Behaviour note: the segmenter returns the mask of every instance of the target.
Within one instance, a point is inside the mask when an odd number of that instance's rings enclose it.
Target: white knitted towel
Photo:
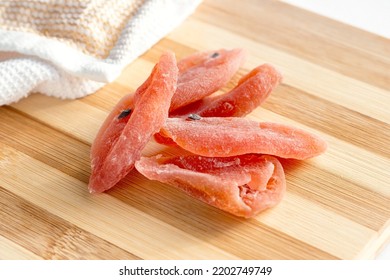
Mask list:
[[[11,1],[0,1],[0,105],[9,104],[17,101],[33,92],[39,92],[47,95],[65,99],[82,97],[96,91],[106,83],[114,80],[120,74],[124,67],[143,53],[178,25],[195,10],[202,0],[117,0],[113,1],[99,0],[38,0],[32,1],[15,0]]]

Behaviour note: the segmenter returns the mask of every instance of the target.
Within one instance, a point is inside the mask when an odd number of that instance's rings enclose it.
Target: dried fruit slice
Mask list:
[[[240,79],[236,87],[224,94],[211,99],[209,101],[205,100],[204,104],[195,113],[203,117],[242,117],[247,115],[259,106],[263,102],[264,102],[276,86],[280,83],[282,76],[275,68],[268,64],[264,64],[258,67],[257,67]]]
[[[213,93],[228,83],[244,61],[244,51],[240,49],[227,50],[221,49],[222,50],[203,52],[198,52],[183,59],[178,62],[179,73],[178,86],[172,100],[170,111],[173,111],[181,107],[203,98]]]
[[[221,158],[204,157],[195,155],[168,157],[157,156],[150,158],[143,157],[134,164],[138,171],[151,180],[157,180],[171,185],[177,187],[191,196],[211,205],[238,216],[249,218],[268,208],[272,207],[280,202],[285,192],[286,187],[284,171],[278,160],[272,156],[251,154]]]
[[[255,68],[250,72],[241,78],[235,88],[224,94],[214,97],[205,98],[179,108],[173,112],[170,113],[170,117],[187,117],[192,114],[204,117],[243,117],[251,112],[263,103],[273,90],[280,82],[282,78],[281,74],[272,66],[268,64],[264,64]],[[175,145],[174,141],[158,133],[153,136],[158,143],[171,146]]]
[[[178,117],[187,115],[191,113],[195,113],[203,117],[244,117],[262,104],[268,97],[273,90],[278,86],[282,79],[281,74],[272,66],[268,64],[264,64],[257,67],[241,78],[235,88],[230,91],[220,95],[216,96],[207,97],[180,108],[171,113],[169,117]]]
[[[135,93],[131,93],[124,96],[117,103],[106,118],[99,130],[92,144],[91,149],[91,159],[93,159],[93,165],[99,165],[99,162],[104,160],[126,125],[134,108],[134,104],[144,93],[146,89],[150,86],[153,75],[150,75],[141,86],[137,89]],[[107,149],[102,149],[103,145]]]
[[[297,128],[282,124],[266,122],[257,122],[242,118],[228,117],[230,118],[216,117],[210,117],[197,120],[191,120],[180,118],[168,118],[165,124],[160,131],[162,136],[170,138],[179,146],[186,150],[198,155],[214,157],[224,157],[251,153],[268,154],[286,158],[305,159],[316,156],[324,152],[327,146],[325,141],[313,134]]]
[[[154,68],[150,76],[136,92],[133,97],[129,95],[125,97],[117,104],[104,123],[95,140],[92,146],[91,153],[91,163],[92,171],[88,187],[91,192],[102,192],[111,188],[131,170],[134,166],[134,162],[140,158],[141,152],[153,134],[159,130],[167,118],[171,99],[176,89],[178,74],[178,70],[175,57],[173,53],[165,53],[161,57],[158,63]]]
[[[126,125],[134,108],[134,93],[126,95],[117,103],[103,123],[100,128],[91,147],[91,152],[92,166],[97,166],[101,164],[100,162],[104,160]],[[101,147],[105,147],[104,149]]]

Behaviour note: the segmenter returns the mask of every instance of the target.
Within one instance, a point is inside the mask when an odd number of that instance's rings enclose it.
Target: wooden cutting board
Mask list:
[[[390,238],[390,44],[389,40],[279,2],[250,0],[244,1],[206,0],[186,21],[128,67],[118,79],[91,96],[78,100],[64,101],[35,94],[16,104],[0,107],[0,258],[11,259],[283,259],[372,259]],[[284,82],[261,107],[250,115],[252,119],[274,121],[295,125],[323,136],[329,142],[329,149],[325,154],[307,161],[283,161],[287,179],[288,190],[285,198],[278,206],[249,220],[237,218],[200,202],[164,184],[149,181],[133,170],[116,188],[102,195],[90,195],[86,187],[90,173],[89,156],[90,145],[108,112],[121,96],[137,88],[145,79],[163,51],[169,49],[174,51],[179,59],[197,50],[223,48],[242,47],[248,51],[247,61],[233,80],[223,91],[230,89],[240,77],[254,67],[265,62],[275,65],[284,75]],[[145,151],[146,156],[162,152],[165,148],[151,141]]]

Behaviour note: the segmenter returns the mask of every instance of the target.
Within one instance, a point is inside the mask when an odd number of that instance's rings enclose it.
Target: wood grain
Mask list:
[[[37,207],[30,202],[15,195],[4,189],[0,188],[0,205],[2,209],[1,222],[2,224],[1,235],[8,240],[15,242],[35,255],[40,256],[45,259],[137,259],[137,257],[110,243],[97,237],[50,213]]]
[[[0,107],[0,259],[364,259],[373,258],[390,239],[390,113],[387,106],[390,102],[390,45],[388,40],[280,2],[264,0],[235,1],[207,0],[185,22],[126,68],[120,77],[94,94],[78,100],[61,100],[35,94],[18,103]],[[166,185],[148,180],[134,170],[113,189],[101,195],[90,195],[86,187],[90,172],[89,154],[90,146],[101,124],[110,110],[122,96],[136,89],[146,78],[163,51],[172,49],[179,59],[198,50],[241,47],[247,50],[247,61],[232,80],[219,92],[225,92],[234,86],[239,78],[264,61],[274,65],[283,73],[284,81],[263,105],[247,117],[252,119],[280,122],[303,128],[320,135],[329,143],[329,150],[319,157],[305,161],[283,160],[287,181],[287,195],[278,206],[249,220],[240,219],[197,201]],[[151,141],[144,151],[145,155],[175,152]]]

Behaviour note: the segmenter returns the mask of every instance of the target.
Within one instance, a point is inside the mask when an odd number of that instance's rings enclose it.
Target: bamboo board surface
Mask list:
[[[91,96],[82,99],[65,101],[35,94],[18,103],[0,107],[0,259],[362,259],[373,258],[388,241],[390,234],[390,105],[390,45],[388,40],[279,2],[251,0],[245,1],[205,0],[191,17],[128,67],[118,79]],[[223,48],[243,47],[248,53],[246,63],[223,92],[232,87],[239,77],[261,63],[267,62],[276,66],[284,74],[284,81],[263,105],[249,116],[253,119],[281,122],[307,129],[324,137],[329,142],[329,149],[325,154],[307,161],[283,161],[287,180],[287,195],[277,207],[248,220],[237,218],[193,199],[167,185],[148,181],[134,170],[113,189],[103,195],[90,195],[86,187],[90,173],[89,156],[90,146],[102,122],[110,110],[123,95],[137,88],[145,79],[163,51],[169,49],[174,51],[179,59],[197,50]],[[164,147],[152,142],[145,149],[146,156],[163,151]]]

